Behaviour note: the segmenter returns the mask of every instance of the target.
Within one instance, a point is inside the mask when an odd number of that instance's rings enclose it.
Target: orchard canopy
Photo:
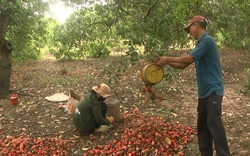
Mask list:
[[[201,0],[60,0],[0,0],[0,95],[6,95],[9,91],[12,61],[23,61],[40,59],[44,52],[50,52],[58,60],[67,60],[84,59],[90,57],[104,57],[114,53],[122,54],[126,61],[136,61],[141,57],[149,58],[156,54],[160,55],[167,54],[169,50],[193,48],[192,41],[182,29],[192,15],[201,15],[206,17],[209,21],[208,32],[213,36],[220,47],[226,46],[233,48],[250,49],[249,25],[250,17],[250,1],[244,0],[209,0],[205,1]],[[65,12],[69,9],[71,11],[69,16],[63,20],[58,19],[66,16]],[[56,14],[54,6],[64,6],[64,9],[58,9]],[[57,13],[59,17],[55,18]]]
[[[208,31],[219,42],[221,46],[232,46],[236,48],[249,48],[250,44],[248,31],[250,27],[248,23],[250,16],[249,8],[250,2],[245,0],[238,1],[218,0],[205,1],[199,0],[165,0],[85,0],[73,0],[69,1],[47,0],[39,0],[35,1],[27,0],[1,0],[0,15],[1,28],[0,26],[1,37],[9,41],[13,47],[13,58],[16,60],[21,60],[38,59],[41,55],[42,49],[49,48],[57,59],[81,59],[87,56],[94,56],[107,55],[111,52],[116,51],[122,51],[131,56],[138,56],[135,54],[141,52],[148,54],[151,52],[160,52],[174,48],[181,48],[189,43],[189,39],[182,28],[187,22],[190,17],[197,14],[202,15],[209,19],[210,23]],[[54,18],[55,16],[49,16],[59,3],[67,8],[72,8],[74,12],[62,23],[58,22],[58,18]],[[68,10],[58,10],[59,16],[65,16],[64,12]],[[4,19],[9,18],[9,20]]]

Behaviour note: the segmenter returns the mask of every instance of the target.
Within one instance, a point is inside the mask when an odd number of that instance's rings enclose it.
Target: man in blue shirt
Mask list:
[[[196,47],[192,51],[185,55],[180,57],[170,57],[164,56],[155,58],[154,61],[157,64],[161,66],[168,65],[175,68],[182,69],[187,67],[195,61],[196,74],[197,78],[198,90],[198,108],[197,106],[198,116],[197,124],[198,134],[199,149],[202,156],[213,156],[213,142],[215,143],[216,156],[229,156],[230,154],[227,141],[226,136],[225,130],[221,118],[221,106],[224,88],[222,79],[222,75],[219,57],[218,52],[215,41],[212,37],[208,35],[206,31],[207,21],[208,20],[201,16],[195,16],[190,19],[188,24],[183,29],[192,36],[197,42]]]

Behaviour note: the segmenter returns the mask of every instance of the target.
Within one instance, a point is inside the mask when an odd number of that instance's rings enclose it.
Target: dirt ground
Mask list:
[[[72,124],[72,114],[67,114],[57,107],[64,102],[57,103],[47,101],[44,97],[63,92],[66,96],[71,88],[81,95],[85,93],[94,85],[104,82],[111,81],[110,85],[112,89],[113,98],[120,100],[120,110],[123,112],[132,108],[138,108],[141,112],[148,113],[155,116],[167,117],[171,123],[181,123],[196,128],[196,121],[197,91],[195,71],[193,65],[184,70],[174,70],[175,74],[171,81],[164,80],[155,86],[157,92],[163,94],[163,101],[158,105],[151,101],[146,105],[143,100],[138,98],[138,94],[143,86],[140,76],[140,70],[145,61],[139,61],[137,65],[129,67],[122,72],[117,71],[119,68],[128,65],[117,58],[111,58],[107,59],[90,59],[83,61],[59,62],[52,60],[46,60],[24,63],[14,63],[11,81],[11,87],[12,93],[18,93],[19,97],[19,106],[11,106],[10,99],[0,99],[0,136],[14,135],[17,136],[24,133],[28,134],[32,137],[50,137],[56,134],[64,138],[71,139],[75,144],[69,155],[82,155],[84,152],[84,147],[102,145],[107,141],[115,137],[119,124],[118,122],[109,132],[96,134],[97,140],[91,140],[87,137],[79,138],[74,137],[75,133],[73,131],[74,127]],[[242,94],[244,84],[247,80],[247,75],[246,68],[250,68],[250,54],[245,51],[234,51],[225,49],[220,52],[225,89],[223,101],[223,111],[222,115],[224,124],[227,134],[228,141],[232,155],[237,156],[246,156],[250,155],[249,144],[250,146],[250,130],[249,126],[250,106],[250,94]],[[199,156],[196,135],[193,140],[184,149],[186,156]],[[167,73],[169,67],[165,67]],[[180,54],[176,51],[175,55]]]

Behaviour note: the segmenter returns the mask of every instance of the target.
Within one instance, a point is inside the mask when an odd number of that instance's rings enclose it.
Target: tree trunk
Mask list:
[[[11,57],[13,47],[12,46],[5,38],[5,37],[7,30],[12,18],[10,14],[6,13],[7,12],[0,10],[3,12],[0,12],[0,98],[4,98],[8,95],[10,86],[11,69],[12,65],[12,55]],[[16,0],[9,0],[14,4],[16,4]]]
[[[10,84],[11,71],[12,65],[12,56],[11,58],[12,50],[12,46],[6,39],[2,38],[0,40],[0,98],[6,98],[9,92]]]

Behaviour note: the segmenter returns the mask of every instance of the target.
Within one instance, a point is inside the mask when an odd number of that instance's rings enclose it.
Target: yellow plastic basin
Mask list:
[[[146,65],[142,68],[141,73],[141,77],[144,83],[148,85],[153,85],[159,82],[163,79],[164,73],[164,72],[163,68],[154,63],[151,63]]]

